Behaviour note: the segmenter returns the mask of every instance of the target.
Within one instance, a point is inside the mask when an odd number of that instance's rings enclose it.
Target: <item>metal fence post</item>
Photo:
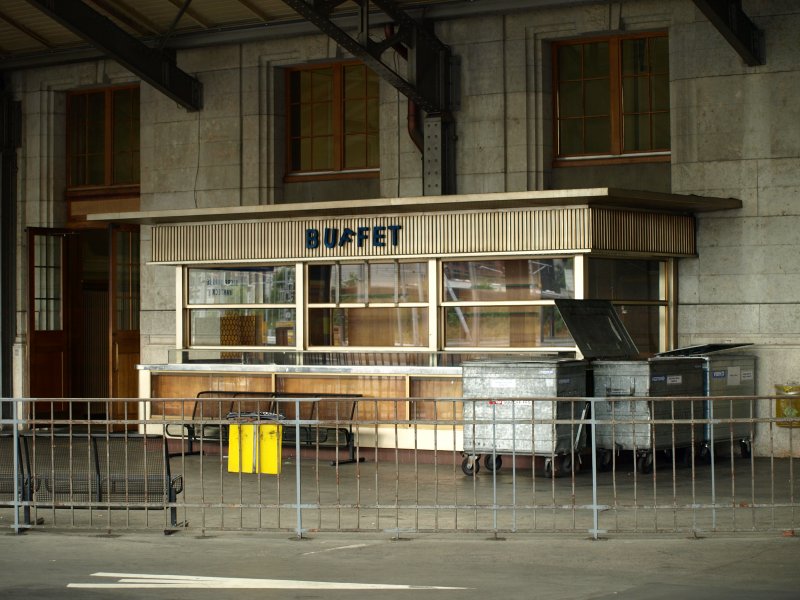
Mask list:
[[[12,400],[12,404],[13,452],[13,494],[14,516],[14,530],[16,534],[20,534],[21,528],[19,520],[19,511],[21,507],[20,502],[20,478],[19,467],[20,463],[19,448],[19,429],[17,419],[17,402]]]
[[[598,487],[597,455],[595,409],[595,398],[589,398],[591,411],[589,423],[590,423],[591,443],[592,483],[592,505],[593,527],[590,531],[594,540],[598,540],[600,534],[599,525]]]
[[[296,397],[294,401],[295,405],[295,462],[296,492],[296,533],[298,539],[302,539],[303,535],[302,522],[301,493],[301,479],[300,456],[300,399]]]

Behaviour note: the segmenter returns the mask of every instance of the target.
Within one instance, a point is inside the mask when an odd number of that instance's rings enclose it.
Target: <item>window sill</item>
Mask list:
[[[671,162],[671,152],[660,153],[612,155],[560,158],[553,159],[553,168],[564,168],[594,166],[616,165],[625,164],[658,163]]]
[[[307,173],[293,173],[285,175],[284,182],[289,183],[294,183],[316,181],[341,180],[358,179],[367,179],[378,178],[380,175],[380,169],[365,169],[361,170],[341,171],[331,171]]]
[[[140,192],[140,184],[132,184],[130,185],[106,186],[98,186],[76,187],[68,188],[65,193],[66,199],[73,199],[110,198],[115,197],[138,196]]]

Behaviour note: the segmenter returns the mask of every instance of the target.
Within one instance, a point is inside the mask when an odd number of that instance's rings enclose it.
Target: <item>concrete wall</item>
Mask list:
[[[800,47],[797,33],[800,28],[800,6],[790,2],[743,2],[744,10],[766,34],[766,65],[748,68],[699,12],[694,20],[678,23],[670,31],[671,54],[673,154],[672,186],[675,193],[738,197],[744,203],[742,210],[698,216],[698,258],[680,261],[679,341],[681,345],[729,340],[754,343],[753,352],[759,359],[758,393],[772,394],[774,384],[800,381],[800,309],[800,268],[797,230],[800,226],[800,104],[795,100],[800,92]],[[786,447],[789,430],[774,430],[776,445]],[[761,402],[761,415],[771,415],[771,402]],[[764,449],[771,441],[763,435],[757,442]]]
[[[754,343],[752,350],[760,359],[758,393],[771,394],[773,384],[800,379],[800,322],[798,249],[800,170],[800,50],[800,6],[790,2],[744,0],[743,9],[766,33],[766,66],[748,68],[690,0],[643,0],[464,18],[437,23],[437,33],[461,60],[460,110],[456,113],[458,193],[491,192],[570,187],[613,186],[741,198],[744,209],[698,216],[699,258],[680,261],[679,345],[729,340]],[[341,198],[414,196],[422,193],[422,158],[406,134],[406,100],[386,82],[381,85],[381,179],[322,185],[284,185],[282,67],[313,61],[343,58],[342,51],[323,35],[310,36],[179,52],[178,65],[204,82],[204,110],[190,114],[146,84],[141,89],[141,206],[143,210],[263,204]],[[553,170],[552,166],[552,101],[549,42],[593,33],[668,29],[670,38],[672,159],[666,164]],[[12,80],[17,98],[23,101],[24,141],[20,164],[20,242],[25,225],[63,225],[63,92],[77,87],[129,82],[133,77],[110,60],[15,73]],[[142,362],[164,362],[175,341],[175,269],[144,265],[142,273]],[[24,285],[20,285],[19,351],[24,350]],[[142,260],[150,256],[150,230],[142,227]],[[780,431],[778,443],[787,448],[786,431]],[[764,401],[760,414],[770,414],[771,403]],[[20,273],[24,273],[24,250],[20,246]],[[763,450],[767,437],[759,436],[758,444]]]

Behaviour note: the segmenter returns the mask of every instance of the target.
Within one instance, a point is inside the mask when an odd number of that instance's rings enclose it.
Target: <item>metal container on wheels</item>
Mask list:
[[[600,422],[596,424],[597,448],[601,449],[598,462],[603,466],[609,465],[612,451],[631,451],[635,453],[637,468],[642,473],[652,472],[655,451],[679,451],[683,457],[691,456],[691,447],[702,441],[701,426],[688,423],[658,423],[662,421],[702,419],[704,403],[690,400],[658,401],[645,399],[651,397],[666,397],[701,396],[703,387],[703,361],[697,358],[665,359],[653,358],[645,361],[595,361],[594,366],[594,397],[610,399],[595,401],[595,418]],[[610,398],[622,396],[642,398],[630,400],[614,400]]]
[[[582,421],[586,414],[586,402],[557,400],[557,398],[586,396],[586,361],[554,358],[524,361],[486,361],[465,363],[462,367],[463,375],[464,418],[463,437],[464,458],[461,468],[466,475],[474,475],[480,469],[480,456],[485,455],[484,464],[488,470],[498,470],[502,464],[501,455],[528,455],[544,457],[544,473],[549,476],[577,470],[577,455],[585,446],[586,436]]]
[[[688,400],[654,401],[645,398],[703,396],[703,360],[696,357],[656,357],[645,360],[635,360],[638,350],[610,302],[598,300],[559,300],[555,303],[585,359],[591,359],[591,396],[603,399],[594,401],[595,443],[601,468],[610,464],[613,451],[630,451],[634,453],[637,469],[645,473],[652,471],[655,452],[680,450],[686,456],[694,443],[702,440],[702,433],[692,423],[656,423],[660,421],[700,419],[704,415],[702,403]],[[625,400],[613,400],[614,396],[629,398]]]
[[[729,352],[733,349],[743,347],[750,344],[725,343],[692,346],[661,353],[658,357],[694,357],[703,360],[703,395],[710,398],[703,405],[703,418],[710,420],[702,426],[700,456],[704,460],[711,461],[715,446],[737,444],[742,457],[748,458],[751,454],[753,433],[752,420],[755,415],[755,407],[752,400],[743,398],[738,399],[734,396],[756,396],[756,356]],[[714,397],[726,397],[713,401]]]

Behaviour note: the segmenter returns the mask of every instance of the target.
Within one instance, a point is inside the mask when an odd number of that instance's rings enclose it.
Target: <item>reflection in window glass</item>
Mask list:
[[[428,296],[428,269],[427,263],[399,263],[399,302],[427,302]]]
[[[335,303],[336,301],[334,280],[336,280],[335,275],[338,275],[338,271],[334,271],[336,265],[322,264],[312,264],[308,266],[308,301],[310,304],[327,303]]]
[[[340,279],[339,302],[344,303],[361,303],[366,302],[366,264],[343,264],[339,266]]]
[[[308,304],[369,303],[426,302],[428,281],[427,264],[423,262],[393,263],[364,263],[308,265]]]
[[[664,301],[661,283],[661,262],[653,260],[624,260],[591,258],[588,262],[588,297],[595,299],[611,300]]]
[[[371,263],[369,266],[369,301],[372,303],[393,303],[397,301],[396,289],[397,285],[396,275],[397,271],[395,263]]]
[[[423,307],[371,307],[369,308],[318,308],[309,310],[308,327],[309,346],[398,347],[425,347],[428,343],[428,309]]]
[[[641,355],[650,356],[660,351],[660,320],[662,308],[658,306],[634,305],[619,305],[615,308],[622,322],[629,333]]]
[[[291,308],[280,308],[278,309],[195,309],[190,311],[190,345],[195,346],[290,346],[295,344],[295,310]]]
[[[449,262],[443,263],[444,301],[526,301],[574,297],[574,271],[572,258],[557,259],[501,260]]]
[[[223,269],[189,269],[189,304],[286,304],[294,302],[295,280],[295,269],[290,266],[268,266],[266,267]]]
[[[559,313],[554,306],[515,306],[463,307],[456,306],[445,309],[445,343],[447,347],[480,347],[513,348],[551,346],[570,346],[574,343]]]

